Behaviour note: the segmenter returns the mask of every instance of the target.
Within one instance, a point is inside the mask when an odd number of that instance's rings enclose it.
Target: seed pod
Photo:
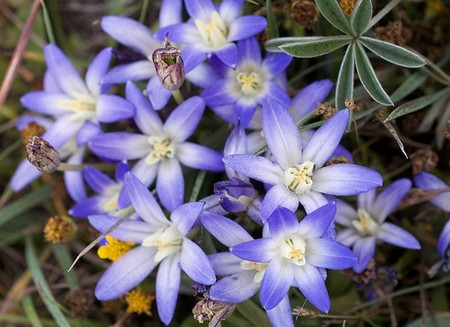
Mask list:
[[[27,156],[28,161],[33,165],[40,171],[46,173],[51,173],[57,170],[61,162],[60,155],[58,151],[49,143],[43,139],[38,136],[34,135],[29,138],[28,144],[24,147],[26,148]]]
[[[179,89],[182,85],[184,81],[185,77],[184,69],[184,65],[183,61],[181,57],[181,53],[179,49],[172,46],[168,38],[168,34],[166,34],[164,48],[160,48],[154,51],[152,55],[152,59],[156,69],[156,73],[160,81],[166,89],[173,91]]]

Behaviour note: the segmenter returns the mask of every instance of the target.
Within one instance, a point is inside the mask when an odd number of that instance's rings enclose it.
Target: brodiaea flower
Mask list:
[[[356,210],[345,202],[338,199],[336,201],[337,209],[336,222],[346,227],[337,233],[336,240],[352,248],[359,260],[353,265],[353,270],[358,273],[362,272],[367,266],[374,255],[376,243],[382,241],[397,246],[410,249],[420,249],[420,245],[416,238],[408,232],[392,223],[384,222],[388,215],[394,210],[410,189],[412,183],[407,179],[400,179],[393,183],[376,197],[376,190],[374,190],[358,195],[358,209]]]
[[[150,192],[135,176],[128,172],[125,176],[125,185],[130,199],[137,213],[143,221],[131,220],[126,220],[109,234],[113,237],[124,242],[134,242],[140,245],[125,254],[112,264],[99,281],[95,290],[96,297],[102,301],[112,300],[124,294],[135,287],[147,277],[159,263],[156,281],[156,302],[159,315],[162,321],[168,325],[173,317],[179,290],[181,274],[181,269],[195,281],[202,284],[209,285],[215,283],[215,275],[206,255],[195,243],[185,237],[203,210],[203,203],[197,202],[183,204],[174,210],[168,220]],[[117,222],[120,218],[104,215],[89,216],[90,223],[101,232],[105,232],[112,225]]]
[[[271,185],[261,204],[261,214],[263,219],[267,218],[279,205],[294,211],[298,208],[299,201],[308,213],[328,203],[323,194],[338,195],[355,195],[382,185],[382,177],[378,172],[355,164],[335,164],[323,167],[338,145],[345,130],[350,113],[347,109],[339,112],[318,129],[303,149],[300,134],[294,121],[288,110],[275,100],[270,99],[263,105],[262,117],[263,132],[269,148],[272,153],[272,158],[241,154],[228,156],[223,159],[226,165],[247,176]]]
[[[191,65],[195,66],[207,59],[207,55],[214,54],[226,65],[235,68],[237,63],[237,48],[233,41],[241,40],[255,35],[263,30],[267,26],[267,22],[265,18],[260,16],[238,16],[245,0],[223,0],[217,8],[211,0],[185,0],[186,9],[191,19],[186,23],[172,25],[158,30],[157,35],[161,40],[167,32],[173,42],[185,43],[187,46],[183,51],[183,58],[191,58]],[[190,66],[185,62],[186,66]]]
[[[184,178],[180,164],[193,168],[215,171],[223,171],[222,155],[206,147],[186,141],[195,130],[203,114],[204,108],[204,101],[198,96],[191,97],[178,106],[170,115],[164,125],[149,101],[133,83],[129,82],[126,88],[127,99],[136,106],[135,122],[142,133],[113,132],[100,135],[89,142],[90,149],[95,153],[106,158],[117,160],[130,160],[139,159],[131,170],[147,187],[156,179],[156,190],[161,201],[166,208],[171,211],[184,202]]]
[[[264,238],[249,241],[230,247],[231,253],[244,260],[240,265],[242,269],[254,270],[259,266],[259,270],[254,276],[254,282],[260,281],[260,298],[262,305],[266,310],[270,310],[277,306],[285,297],[291,285],[298,287],[305,297],[320,310],[328,312],[330,305],[330,301],[324,281],[324,269],[344,269],[350,267],[355,263],[356,259],[352,252],[345,246],[324,236],[333,221],[335,213],[335,206],[330,203],[310,213],[299,222],[295,214],[286,208],[277,207],[268,219],[268,230]],[[224,292],[224,301],[229,301],[229,292],[233,290],[239,290],[238,284],[239,280],[230,278],[226,283],[222,282],[220,289],[214,290],[211,295],[215,294],[218,300],[222,300],[220,294]],[[202,218],[209,231],[215,236],[221,233],[229,233],[230,226],[225,227],[220,221],[216,222],[212,219],[206,221]],[[238,230],[230,230],[237,235],[242,232]],[[245,278],[239,282],[246,282]]]

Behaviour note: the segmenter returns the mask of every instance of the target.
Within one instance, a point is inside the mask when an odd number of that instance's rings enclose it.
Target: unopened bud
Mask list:
[[[51,173],[57,170],[61,162],[60,155],[58,151],[49,143],[43,139],[38,136],[34,135],[29,138],[27,145],[25,146],[27,154],[27,158],[29,162],[42,172],[47,173]]]
[[[182,85],[184,81],[185,77],[184,69],[184,65],[183,61],[181,57],[181,53],[179,49],[172,46],[168,38],[168,34],[166,34],[164,48],[160,48],[154,51],[152,55],[152,59],[156,69],[156,73],[160,81],[166,89],[173,91],[179,89]]]

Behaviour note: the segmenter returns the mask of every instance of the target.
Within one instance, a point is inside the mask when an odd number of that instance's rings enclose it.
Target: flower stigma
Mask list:
[[[240,265],[241,269],[246,270],[256,270],[256,273],[253,279],[254,283],[258,283],[261,282],[264,276],[266,269],[268,265],[267,263],[261,263],[244,260],[240,263]]]
[[[371,236],[375,235],[378,231],[379,227],[377,223],[370,215],[366,210],[360,208],[360,209],[357,210],[357,213],[359,220],[354,220],[353,219],[352,224],[359,233],[364,236]]]
[[[285,258],[291,261],[298,266],[302,266],[306,263],[305,252],[306,247],[306,243],[301,237],[292,236],[282,241],[280,248],[281,255]]]
[[[223,45],[227,43],[227,35],[228,31],[219,14],[216,10],[211,15],[211,21],[205,24],[202,20],[198,19],[195,20],[195,24],[200,33],[203,40],[205,42],[214,49],[218,49]]]
[[[253,96],[255,95],[259,92],[261,88],[262,80],[260,74],[259,74],[255,72],[247,73],[240,72],[236,77],[237,81],[241,84],[241,90],[244,95],[249,96]]]
[[[166,257],[174,254],[180,251],[183,239],[183,235],[177,229],[176,225],[172,224],[162,228],[153,234],[145,238],[142,243],[142,246],[157,246],[158,250],[154,258],[155,262],[159,262]]]
[[[298,195],[302,195],[308,192],[311,188],[313,184],[313,180],[312,179],[314,167],[314,163],[310,161],[306,161],[306,162],[296,166],[288,168],[284,173],[284,185],[291,191]]]
[[[149,144],[152,146],[152,149],[148,156],[146,157],[145,162],[148,165],[152,165],[163,159],[168,158],[173,158],[175,153],[175,148],[171,140],[169,139],[157,136],[150,136],[148,139]]]

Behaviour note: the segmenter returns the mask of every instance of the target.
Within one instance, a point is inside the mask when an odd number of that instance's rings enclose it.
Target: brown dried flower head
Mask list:
[[[70,217],[64,216],[51,216],[48,220],[44,228],[44,237],[47,242],[57,244],[62,243],[66,243],[71,240],[75,233],[77,228],[75,223]]]
[[[180,49],[173,47],[168,38],[168,34],[166,34],[164,48],[160,48],[154,51],[152,55],[152,60],[155,66],[156,73],[160,81],[166,89],[173,91],[179,89],[182,85],[185,79],[184,64],[182,59]]]
[[[316,5],[313,1],[307,0],[296,0],[292,2],[292,3],[289,9],[291,17],[301,26],[308,28],[308,29],[312,29],[317,21],[319,16],[319,11]]]
[[[34,135],[29,138],[27,145],[25,146],[27,154],[27,158],[29,162],[33,165],[40,171],[46,173],[51,173],[57,170],[61,162],[60,155],[58,151],[49,143],[40,137],[35,135]]]

